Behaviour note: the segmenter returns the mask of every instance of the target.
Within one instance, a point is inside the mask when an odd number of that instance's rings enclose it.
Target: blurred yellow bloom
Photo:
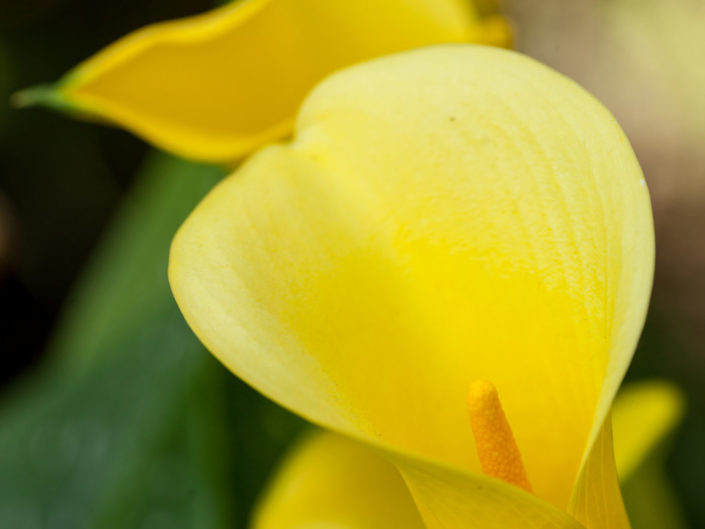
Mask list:
[[[318,431],[309,435],[297,445],[286,458],[258,505],[251,524],[252,529],[293,529],[299,527],[335,527],[341,529],[387,529],[391,527],[403,527],[407,529],[424,528],[423,522],[401,477],[392,465],[364,445],[332,433]],[[663,438],[673,430],[682,413],[682,398],[676,388],[660,380],[632,384],[619,393],[614,405],[615,456],[621,483],[628,482],[637,468],[646,465]],[[636,525],[635,527],[647,527],[674,528],[673,520],[662,517],[659,510],[648,509],[652,516],[659,517],[659,524]],[[639,497],[645,505],[660,505],[662,494],[650,494]]]
[[[256,510],[250,525],[254,529],[289,529],[305,527],[333,527],[337,529],[424,529],[424,524],[402,478],[393,466],[364,445],[330,432],[318,431],[309,435],[295,446],[282,465]]]
[[[76,68],[54,87],[39,87],[18,93],[17,104],[44,104],[123,126],[155,144],[180,155],[211,162],[233,162],[260,145],[289,134],[296,110],[308,91],[327,74],[346,65],[385,54],[429,44],[447,42],[478,42],[501,45],[508,43],[509,33],[505,20],[495,16],[480,19],[469,0],[390,0],[370,2],[318,0],[239,0],[204,15],[147,27],[123,38]]]
[[[684,396],[678,388],[663,381],[645,381],[628,385],[621,391],[613,407],[613,418],[615,442],[615,455],[621,484],[629,517],[634,527],[640,529],[683,529],[688,527],[678,499],[665,473],[665,462],[674,429],[681,420],[684,413]]]
[[[621,482],[628,481],[638,471],[640,467],[681,420],[684,407],[683,396],[677,388],[664,382],[653,381],[630,384],[621,391],[613,406],[613,419],[615,442],[615,454]]]
[[[545,527],[605,529],[627,527],[614,461],[608,411],[637,343],[648,301],[653,269],[653,229],[647,188],[629,143],[609,112],[574,83],[526,57],[496,48],[456,45],[431,47],[371,61],[337,73],[318,86],[300,109],[293,142],[264,148],[212,191],[181,228],[172,245],[170,277],[173,292],[189,324],[210,350],[235,373],[269,397],[318,424],[347,435],[381,451],[399,469],[427,527],[502,529]]]

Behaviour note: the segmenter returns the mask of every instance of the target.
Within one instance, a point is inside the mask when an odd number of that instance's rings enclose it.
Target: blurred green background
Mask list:
[[[71,528],[206,528],[245,527],[251,505],[283,450],[304,425],[239,382],[206,353],[187,328],[171,298],[166,280],[167,247],[174,231],[203,194],[223,175],[223,171],[153,152],[139,140],[119,130],[82,123],[40,109],[16,110],[8,106],[11,92],[54,79],[119,36],[148,23],[205,11],[213,4],[210,0],[1,0],[0,5],[0,347],[0,527],[16,529]],[[507,0],[501,7],[516,25],[516,47],[576,79],[609,107],[625,129],[642,163],[652,194],[657,234],[657,272],[650,317],[627,379],[662,377],[678,382],[688,396],[688,413],[671,446],[666,466],[691,527],[705,527],[705,455],[705,240],[705,104],[705,1],[696,0]]]

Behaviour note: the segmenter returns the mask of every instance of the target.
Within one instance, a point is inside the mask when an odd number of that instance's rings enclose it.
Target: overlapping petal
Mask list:
[[[464,527],[473,519],[478,527],[568,527],[577,523],[563,511],[568,509],[591,528],[599,505],[610,504],[610,527],[625,527],[608,431],[601,428],[630,358],[643,322],[652,276],[653,238],[648,193],[630,145],[608,112],[575,84],[525,57],[498,49],[470,46],[440,46],[380,59],[340,72],[316,88],[301,110],[293,143],[265,148],[219,185],[184,224],[173,244],[170,271],[173,292],[190,325],[214,354],[239,376],[270,397],[315,422],[385,448],[401,470],[429,527]],[[537,496],[480,474],[464,404],[467,387],[476,378],[490,379],[497,387]]]
[[[286,529],[306,526],[313,527],[326,525],[342,529],[384,529],[397,526],[409,529],[424,527],[407,487],[394,467],[378,453],[362,444],[329,432],[317,431],[308,435],[287,455],[286,459],[273,478],[257,508],[252,525],[253,529]],[[630,385],[619,393],[614,405],[613,415],[616,459],[622,482],[629,482],[628,488],[640,485],[630,483],[634,472],[652,459],[655,450],[672,429],[682,413],[682,397],[676,387],[662,381],[648,381]],[[639,495],[643,505],[657,504],[662,507],[662,495]],[[676,520],[660,516],[660,525],[652,523],[647,527],[672,527]],[[654,517],[654,510],[641,508]]]
[[[434,43],[470,41],[501,45],[508,35],[506,24],[498,17],[483,23],[473,10],[470,0],[386,0],[382,2],[345,2],[325,0],[241,0],[204,15],[147,27],[119,40],[69,73],[56,87],[30,90],[18,95],[18,103],[43,103],[64,108],[79,114],[119,124],[159,146],[188,157],[215,162],[232,162],[260,145],[290,133],[297,108],[308,91],[326,75],[338,68],[377,56]]]
[[[386,460],[383,453],[364,444],[330,432],[316,431],[306,437],[290,452],[265,491],[253,514],[251,526],[255,529],[289,529],[305,527],[334,527],[338,529],[386,529],[390,527],[402,527],[406,529],[426,528],[407,486],[396,468]],[[414,482],[424,484],[425,490],[416,491],[426,498],[442,499],[443,505],[437,507],[449,519],[455,517],[461,522],[472,519],[475,527],[555,527],[579,529],[579,525],[563,513],[549,507],[543,512],[541,502],[535,502],[527,495],[515,497],[515,489],[511,486],[507,494],[498,493],[493,487],[499,483],[501,489],[508,486],[495,481],[483,480],[494,494],[476,490],[466,490],[471,483],[448,470],[440,482],[436,468],[431,475],[415,478]],[[424,464],[416,461],[406,471],[425,473]],[[479,502],[489,502],[489,506],[478,507]],[[525,525],[517,525],[518,519]]]

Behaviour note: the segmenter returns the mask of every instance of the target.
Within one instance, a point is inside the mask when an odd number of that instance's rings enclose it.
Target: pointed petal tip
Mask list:
[[[41,106],[61,110],[65,110],[68,105],[54,85],[43,84],[21,90],[12,94],[10,98],[10,103],[12,107],[20,109],[35,106]]]

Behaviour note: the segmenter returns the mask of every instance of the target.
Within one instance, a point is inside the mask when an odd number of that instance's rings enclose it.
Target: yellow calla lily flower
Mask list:
[[[149,26],[119,40],[66,75],[55,87],[40,87],[19,93],[15,99],[19,105],[39,103],[68,110],[88,118],[116,123],[159,146],[180,155],[209,162],[233,162],[260,145],[289,134],[298,105],[310,89],[326,75],[339,68],[377,56],[434,43],[451,42],[478,42],[501,45],[508,43],[509,31],[505,19],[493,15],[482,20],[467,0],[388,0],[377,2],[314,0],[240,0],[200,16]]]
[[[287,456],[256,508],[251,525],[252,529],[291,529],[301,527],[335,527],[341,529],[387,529],[391,527],[403,527],[407,529],[424,528],[423,522],[401,477],[395,468],[376,453],[362,444],[329,432],[317,431],[305,437]],[[615,437],[615,454],[621,482],[629,481],[635,470],[646,463],[663,437],[673,430],[682,413],[682,397],[676,388],[663,381],[633,383],[621,391],[614,404],[613,417]],[[640,496],[644,504],[660,502],[662,495]],[[661,518],[659,524],[647,525],[655,527],[673,527],[673,520]]]
[[[613,459],[609,410],[639,336],[647,306],[653,270],[653,231],[648,192],[630,144],[610,114],[576,84],[526,57],[497,48],[457,45],[432,47],[378,59],[338,72],[313,90],[299,112],[294,141],[261,150],[211,192],[186,221],[173,242],[169,270],[172,289],[186,319],[203,342],[232,371],[266,395],[312,421],[380,449],[398,467],[428,528],[628,527]]]

